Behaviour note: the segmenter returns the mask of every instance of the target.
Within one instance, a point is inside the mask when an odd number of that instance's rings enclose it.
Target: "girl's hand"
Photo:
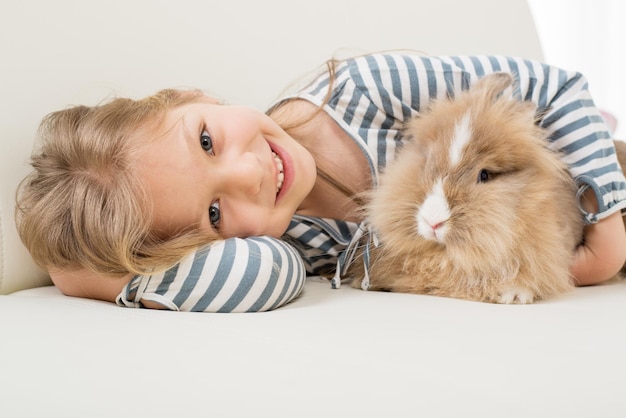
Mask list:
[[[597,284],[613,278],[623,266],[626,260],[626,233],[621,213],[617,212],[601,220],[597,223],[586,226],[584,232],[584,243],[577,248],[571,271],[575,281],[578,286]],[[587,211],[594,210],[592,202],[596,201],[590,197],[582,201]]]
[[[49,268],[48,272],[55,286],[65,295],[70,296],[115,302],[117,296],[133,276],[130,274],[121,278],[104,277],[86,269],[72,270],[72,271]]]

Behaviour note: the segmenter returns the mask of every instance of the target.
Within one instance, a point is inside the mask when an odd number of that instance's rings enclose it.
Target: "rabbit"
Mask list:
[[[369,248],[369,290],[429,294],[484,302],[527,304],[569,291],[574,286],[570,268],[575,248],[582,240],[583,220],[576,195],[576,184],[556,152],[549,148],[546,131],[537,125],[537,108],[533,103],[518,101],[505,92],[513,85],[513,77],[505,73],[496,73],[482,78],[467,90],[447,99],[435,100],[427,110],[407,123],[404,131],[407,141],[396,159],[381,175],[379,187],[366,196],[364,216],[378,243]],[[353,262],[348,271],[353,287],[361,287],[364,273],[363,263]]]

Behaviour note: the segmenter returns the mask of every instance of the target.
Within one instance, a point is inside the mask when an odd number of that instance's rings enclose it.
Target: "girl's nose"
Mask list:
[[[250,152],[246,152],[239,155],[235,158],[224,160],[220,172],[220,176],[222,177],[224,192],[228,193],[243,194],[250,196],[258,194],[261,188],[263,176],[263,168],[256,154]]]

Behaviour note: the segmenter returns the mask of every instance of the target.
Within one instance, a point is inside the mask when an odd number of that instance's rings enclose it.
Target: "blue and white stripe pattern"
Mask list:
[[[599,212],[586,214],[586,221],[592,223],[626,207],[626,183],[617,163],[615,152],[609,133],[589,94],[585,78],[580,73],[570,72],[535,61],[503,56],[484,56],[432,57],[415,54],[374,54],[347,60],[337,66],[329,103],[323,104],[328,93],[329,79],[327,74],[321,75],[302,91],[288,97],[304,99],[322,107],[360,146],[369,162],[373,178],[373,184],[377,184],[378,174],[395,155],[402,144],[401,129],[407,119],[417,115],[433,100],[452,96],[459,91],[468,89],[473,83],[486,74],[502,71],[512,73],[518,82],[512,94],[519,99],[534,102],[543,113],[541,125],[551,133],[552,146],[562,153],[573,177],[581,183],[581,190],[590,187],[595,191],[599,204]],[[304,217],[295,219],[287,232],[290,241],[301,253],[310,274],[321,274],[333,269],[338,259],[337,254],[343,254],[346,248],[344,237],[331,243],[337,231],[315,229],[313,234],[303,226]],[[310,239],[311,235],[333,251],[320,255],[320,249]],[[338,229],[356,231],[354,226],[337,222]]]
[[[348,60],[339,65],[332,98],[325,109],[368,153],[374,174],[392,160],[401,142],[398,131],[406,119],[415,115],[433,99],[454,96],[455,92],[466,89],[485,74],[501,71],[512,73],[518,82],[512,94],[519,99],[536,103],[543,116],[539,124],[550,132],[552,147],[562,153],[573,177],[596,192],[599,205],[598,214],[588,214],[587,221],[593,223],[624,207],[626,203],[626,184],[618,164],[609,131],[590,95],[586,79],[580,73],[567,71],[532,60],[501,56],[430,57],[419,55],[395,54],[375,54]],[[323,75],[298,96],[320,105],[327,93],[328,75]]]
[[[234,238],[219,241],[199,249],[168,270],[154,275],[138,276],[134,277],[117,298],[118,305],[133,307],[142,307],[141,300],[160,303],[164,308],[181,311],[222,312],[258,312],[276,309],[297,297],[303,288],[305,277],[304,267],[298,253],[289,245],[279,240],[268,237],[254,237],[246,239]]]
[[[481,77],[492,72],[503,71],[513,74],[518,83],[512,92],[518,99],[535,102],[544,113],[540,124],[551,133],[551,146],[562,153],[573,177],[581,183],[581,190],[592,187],[598,199],[599,213],[586,214],[586,220],[592,223],[626,207],[626,182],[618,164],[609,133],[588,92],[586,79],[577,72],[569,72],[534,61],[508,57],[435,57],[401,54],[375,54],[347,60],[338,65],[329,103],[323,103],[329,88],[329,75],[323,74],[301,91],[284,99],[295,98],[305,99],[323,108],[355,141],[369,162],[374,184],[378,182],[378,174],[395,155],[402,145],[401,129],[405,121],[426,107],[432,99],[446,97],[468,88]],[[225,240],[200,249],[166,272],[149,276],[136,276],[118,297],[118,305],[141,307],[141,299],[157,302],[172,310],[223,312],[242,312],[272,310],[297,297],[303,286],[305,275],[331,274],[361,225],[342,221],[294,215],[283,241],[265,237]]]
[[[329,275],[333,273],[337,259],[345,249],[352,239],[358,227],[357,223],[328,219],[301,216],[295,215],[292,220],[284,239],[288,242],[293,244],[300,252],[308,275]]]

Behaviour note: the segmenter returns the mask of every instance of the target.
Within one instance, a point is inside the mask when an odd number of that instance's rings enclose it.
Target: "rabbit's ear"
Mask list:
[[[492,101],[496,100],[508,87],[512,86],[514,80],[511,74],[503,72],[497,72],[488,75],[479,80],[473,87],[473,91],[481,95],[486,99]]]

